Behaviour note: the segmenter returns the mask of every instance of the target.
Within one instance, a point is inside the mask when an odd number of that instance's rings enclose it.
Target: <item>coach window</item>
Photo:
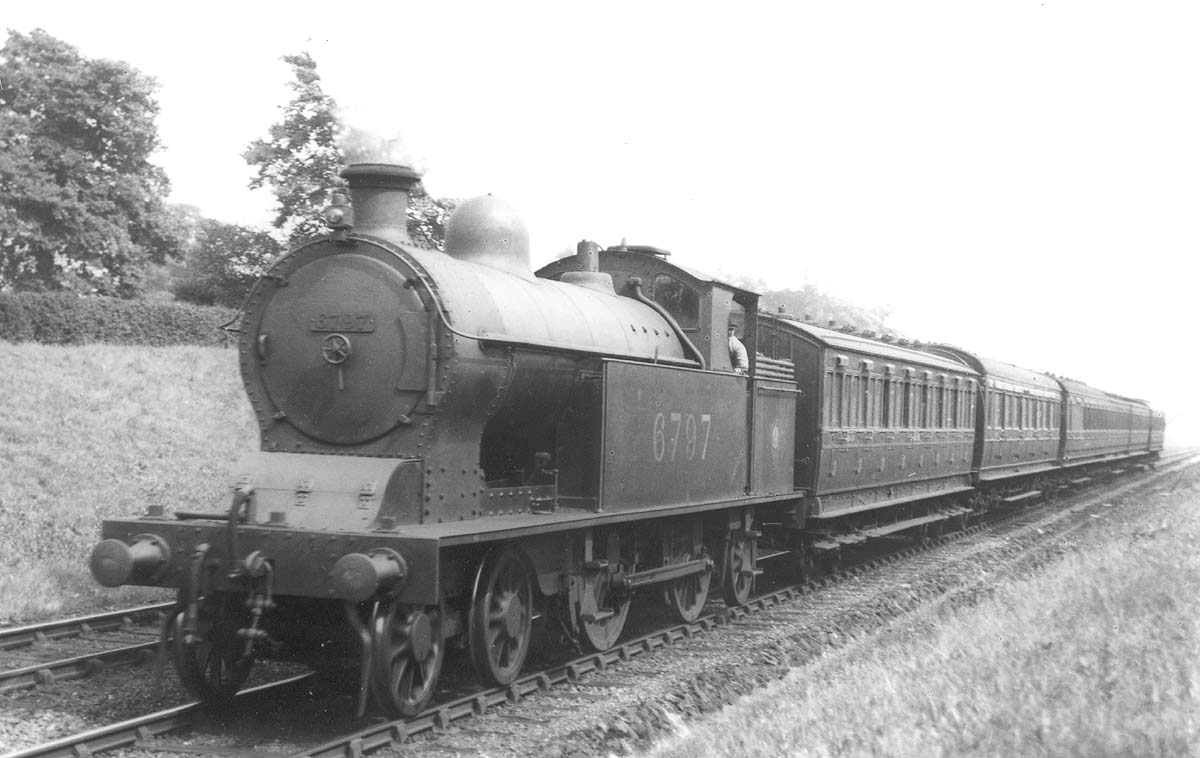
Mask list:
[[[908,394],[910,402],[909,415],[907,426],[910,428],[918,428],[921,424],[920,386],[915,379],[908,379]]]
[[[882,393],[881,398],[882,402],[881,415],[881,426],[887,428],[892,425],[891,420],[892,396],[891,398],[892,386],[892,382],[890,377],[884,377],[882,381]]]
[[[684,331],[694,331],[698,329],[700,304],[698,295],[692,289],[667,274],[660,274],[654,278],[653,300],[664,307],[675,319]]]
[[[834,415],[833,424],[835,428],[841,428],[844,426],[843,421],[843,380],[844,378],[840,372],[833,373],[833,386],[834,390],[833,397],[833,411]]]
[[[871,397],[870,386],[871,378],[868,376],[863,376],[860,381],[860,412],[859,416],[860,426],[866,428],[874,425],[872,422],[873,415],[871,411],[871,405],[870,401]]]
[[[858,395],[859,377],[856,375],[847,375],[846,379],[847,385],[847,403],[846,426],[850,427],[857,426],[858,404]]]
[[[825,376],[824,401],[824,424],[826,428],[831,428],[833,421],[833,383],[834,375],[832,371],[826,371]]]
[[[883,426],[883,399],[880,395],[880,391],[883,384],[883,380],[877,377],[871,377],[871,426],[877,428]]]

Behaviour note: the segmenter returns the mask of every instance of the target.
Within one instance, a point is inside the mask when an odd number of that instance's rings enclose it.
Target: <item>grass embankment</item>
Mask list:
[[[131,347],[100,345],[68,347],[0,342],[0,622],[91,611],[101,607],[163,599],[161,591],[100,588],[91,577],[86,564],[103,518],[140,515],[148,505],[208,509],[228,498],[232,464],[240,455],[257,448],[257,434],[238,376],[236,351],[212,347]]]
[[[1155,504],[1130,503],[1122,508],[1148,507],[1155,515],[1137,524],[1103,527],[1031,578],[1001,582],[995,594],[978,606],[952,611],[934,624],[913,620],[879,640],[844,650],[799,671],[669,739],[649,754],[655,758],[704,755],[871,756],[1200,756],[1200,550],[1200,491],[1193,487]]]

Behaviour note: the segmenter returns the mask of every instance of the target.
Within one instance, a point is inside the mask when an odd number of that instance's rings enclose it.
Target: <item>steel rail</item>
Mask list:
[[[69,658],[32,664],[22,668],[0,671],[0,694],[34,687],[60,681],[88,677],[114,664],[146,660],[154,656],[152,652],[158,645],[157,641],[137,644],[93,652]]]
[[[50,640],[81,636],[90,633],[127,628],[134,625],[140,620],[159,616],[172,606],[173,602],[161,603],[96,614],[40,623],[7,629],[0,629],[0,650],[8,650]]]
[[[153,750],[153,746],[146,743],[158,735],[190,726],[204,707],[197,700],[176,707],[62,738],[27,749],[5,754],[0,758],[77,758],[122,748],[135,747]],[[248,699],[279,691],[314,677],[315,673],[309,672],[278,681],[256,686],[239,692],[236,698],[240,700]]]
[[[817,589],[827,588],[868,570],[885,566],[995,527],[1020,516],[1034,513],[1034,508],[1005,511],[1001,516],[920,545],[906,548],[846,568],[808,584],[804,583],[781,588],[753,598],[741,607],[725,608],[689,623],[679,624],[632,639],[604,652],[592,653],[520,678],[506,687],[488,689],[439,704],[411,718],[378,724],[292,754],[291,758],[358,758],[375,750],[398,747],[411,737],[438,729],[446,729],[453,723],[487,713],[489,709],[564,683],[577,681],[585,674],[603,671],[608,667],[677,643],[719,627],[792,601]],[[1150,484],[1178,466],[1191,462],[1198,452],[1192,451],[1160,466],[1147,477],[1096,493],[1094,499],[1102,499]],[[1085,500],[1073,506],[1060,505],[1053,510],[1063,518],[1098,504]]]
[[[520,678],[509,686],[477,692],[440,704],[412,718],[379,724],[293,754],[297,758],[336,756],[361,756],[370,751],[400,744],[412,736],[439,729],[560,684],[576,681],[586,674],[601,671],[639,655],[674,646],[678,642],[792,601],[815,590],[830,587],[865,571],[907,559],[931,549],[976,534],[1023,515],[1029,515],[1035,509],[1022,509],[920,545],[900,550],[849,567],[814,582],[785,587],[760,595],[740,607],[724,608],[690,623],[679,624],[632,639],[604,652],[592,653]],[[195,701],[177,707],[56,740],[32,748],[5,754],[1,758],[73,758],[132,746],[152,750],[151,738],[191,725],[203,706]],[[156,612],[172,606],[166,604],[10,630],[8,636],[34,629],[53,629],[80,623],[78,634],[95,630],[90,619],[117,619],[108,628],[127,626],[130,612]],[[1179,452],[1168,461],[1160,460],[1151,475],[1097,494],[1097,500],[1145,486],[1186,463],[1193,463],[1198,451]],[[236,695],[239,700],[274,692],[311,678],[315,674],[307,673],[247,689]],[[1059,506],[1062,518],[1096,504],[1085,502],[1071,507]],[[153,647],[154,642],[129,648]],[[96,654],[79,659],[96,659]]]

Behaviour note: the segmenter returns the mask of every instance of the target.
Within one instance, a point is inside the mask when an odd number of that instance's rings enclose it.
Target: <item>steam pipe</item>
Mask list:
[[[632,294],[635,299],[651,308],[661,315],[669,324],[684,347],[696,360],[701,370],[706,369],[706,361],[703,355],[690,340],[672,315],[660,304],[646,297],[642,290],[642,280],[637,277],[632,277],[628,280],[628,284],[632,289]]]

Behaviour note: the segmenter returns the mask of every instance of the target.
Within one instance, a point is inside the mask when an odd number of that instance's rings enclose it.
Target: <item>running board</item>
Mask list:
[[[851,533],[834,535],[830,535],[825,538],[812,543],[813,550],[824,551],[836,549],[843,545],[860,544],[870,539],[877,539],[916,527],[947,520],[953,517],[972,512],[968,509],[960,508],[954,508],[939,513],[866,529]]]
[[[1007,504],[1015,503],[1039,496],[1043,493],[1037,490],[1033,490],[1003,498],[1000,501]]]
[[[904,521],[864,530],[864,534],[871,538],[875,538],[923,525],[946,520],[950,517],[943,514],[939,513],[928,516],[911,519]]]

